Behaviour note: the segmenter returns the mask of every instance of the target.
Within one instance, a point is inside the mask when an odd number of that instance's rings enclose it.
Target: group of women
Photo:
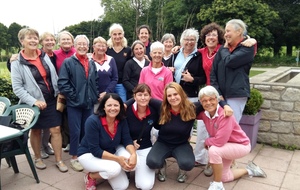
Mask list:
[[[223,33],[219,32],[219,26],[215,24],[204,33],[206,48],[198,50],[197,43],[199,36],[198,31],[192,28],[185,30],[180,39],[181,48],[178,53],[172,53],[171,49],[175,46],[175,37],[171,34],[165,34],[160,42],[151,43],[149,39],[151,32],[148,26],[143,25],[136,30],[140,40],[134,42],[131,48],[127,48],[127,43],[122,26],[114,23],[109,30],[110,38],[107,42],[103,37],[96,37],[93,42],[93,54],[88,56],[89,39],[84,35],[77,35],[74,41],[74,52],[68,59],[66,57],[73,47],[68,51],[60,50],[56,55],[58,60],[65,58],[62,62],[52,64],[49,57],[44,52],[37,49],[39,34],[33,29],[22,29],[19,33],[19,39],[23,47],[18,59],[12,63],[12,76],[13,90],[23,103],[38,106],[41,110],[41,115],[38,123],[32,131],[31,140],[36,159],[36,165],[42,169],[46,167],[39,155],[41,128],[50,128],[52,145],[59,170],[64,172],[68,169],[61,160],[61,136],[60,132],[61,114],[55,109],[56,97],[58,91],[66,96],[70,130],[70,155],[72,155],[71,166],[75,171],[88,170],[84,178],[86,189],[92,190],[96,189],[97,179],[107,179],[113,189],[128,189],[129,181],[126,172],[135,171],[135,184],[138,189],[152,189],[155,181],[155,169],[159,169],[158,181],[166,181],[166,159],[173,156],[178,163],[179,169],[177,181],[183,183],[187,177],[186,172],[191,170],[195,165],[195,156],[189,141],[191,133],[196,117],[203,120],[210,137],[204,141],[204,147],[208,150],[209,158],[214,174],[214,180],[208,189],[224,189],[222,182],[228,182],[247,174],[254,176],[266,177],[265,173],[253,163],[249,163],[246,169],[230,170],[232,160],[242,157],[251,151],[249,140],[236,121],[228,106],[220,107],[218,103],[221,99],[219,94],[225,95],[223,88],[219,92],[212,86],[204,87],[199,94],[199,89],[202,85],[209,84],[212,65],[219,69],[218,63],[211,63],[216,53],[219,60],[228,59],[240,45],[244,38],[245,28],[238,22],[230,22],[226,24],[225,36],[225,44],[221,46]],[[152,128],[158,129],[157,141],[153,144],[151,133]],[[230,50],[228,54],[223,51],[219,56],[217,52],[219,47]],[[127,102],[127,109],[123,103],[133,95],[133,100]],[[216,72],[214,84],[218,82],[218,72]],[[241,56],[246,51],[239,51]],[[202,111],[199,100],[205,111]],[[247,63],[251,65],[250,57]],[[55,72],[59,70],[59,77]],[[227,151],[233,149],[237,151]]]

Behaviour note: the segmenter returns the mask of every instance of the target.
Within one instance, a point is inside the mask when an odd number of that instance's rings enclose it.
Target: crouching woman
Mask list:
[[[249,162],[246,168],[230,168],[233,160],[241,158],[245,156],[250,152],[251,148],[250,140],[237,122],[234,116],[225,117],[223,108],[219,106],[218,102],[220,97],[218,91],[214,87],[210,86],[206,86],[200,90],[199,95],[199,99],[205,111],[201,112],[196,118],[203,120],[204,123],[208,132],[209,136],[205,141],[205,146],[208,150],[209,158],[209,162],[212,166],[214,175],[213,180],[210,185],[209,190],[219,189],[224,190],[223,183],[221,182],[229,182],[239,178],[247,174],[250,176],[262,177],[266,177],[265,172],[259,167],[252,162]]]
[[[133,145],[133,142],[130,136],[129,130],[125,116],[125,109],[121,99],[117,94],[109,93],[105,95],[100,103],[97,113],[90,116],[85,123],[85,134],[78,149],[78,159],[83,168],[89,172],[84,176],[86,190],[96,190],[96,179],[107,179],[113,189],[123,190],[128,188],[129,182],[127,177],[125,171],[131,171],[135,169],[137,162],[137,158],[135,149]]]

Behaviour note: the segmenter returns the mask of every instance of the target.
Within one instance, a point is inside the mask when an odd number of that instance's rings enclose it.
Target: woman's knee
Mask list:
[[[104,172],[99,172],[100,176],[104,179],[110,179],[115,177],[119,175],[122,170],[121,166],[117,163],[112,165],[111,165],[110,169]]]
[[[60,126],[58,126],[50,128],[50,131],[51,135],[60,135],[61,133],[61,131]]]
[[[136,181],[135,184],[136,182],[136,187],[139,189],[143,189],[141,190],[145,189],[149,189],[149,190],[153,188],[154,184],[154,180],[152,181],[148,179],[147,179],[143,181]]]

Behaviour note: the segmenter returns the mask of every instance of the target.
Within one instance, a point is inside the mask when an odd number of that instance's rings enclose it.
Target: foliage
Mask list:
[[[0,80],[0,96],[6,97],[10,100],[13,105],[18,103],[18,99],[14,93],[13,94],[12,86],[10,78],[6,77],[1,77]]]
[[[278,16],[277,12],[272,10],[267,4],[263,3],[259,0],[250,1],[238,0],[230,0],[226,1],[222,0],[214,0],[211,6],[205,5],[201,6],[200,12],[197,14],[198,19],[206,23],[216,22],[222,26],[225,26],[226,22],[231,19],[238,18],[242,20],[247,24],[248,28],[248,34],[256,39],[262,47],[269,46],[273,43],[274,39],[271,32],[268,28],[269,24],[273,22]]]
[[[250,91],[250,97],[247,102],[244,109],[243,114],[248,115],[255,115],[260,109],[263,103],[263,98],[260,92],[256,89],[252,88]]]
[[[23,27],[15,22],[11,24],[8,28],[8,36],[9,34],[8,42],[8,46],[7,50],[6,55],[8,55],[8,51],[12,52],[13,47],[14,48],[18,50],[16,51],[19,52],[21,47],[21,43],[20,45],[18,38],[18,33]]]

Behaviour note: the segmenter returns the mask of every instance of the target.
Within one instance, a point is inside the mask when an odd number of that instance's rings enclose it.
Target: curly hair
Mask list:
[[[225,33],[223,28],[219,25],[218,24],[213,22],[214,23],[211,23],[207,25],[205,25],[202,29],[200,33],[200,39],[203,45],[206,46],[205,41],[206,35],[211,32],[215,30],[217,31],[218,35],[218,40],[219,44],[223,44],[225,41],[224,37],[224,33]]]
[[[167,99],[167,90],[170,88],[174,88],[181,98],[180,107],[180,116],[183,121],[188,121],[192,120],[196,118],[195,107],[195,105],[191,102],[188,99],[187,95],[179,84],[174,82],[170,82],[172,83],[167,84],[164,90],[164,95],[161,107],[161,111],[159,123],[161,125],[166,123],[170,121],[171,119],[171,114],[170,109],[171,111],[171,106]]]

